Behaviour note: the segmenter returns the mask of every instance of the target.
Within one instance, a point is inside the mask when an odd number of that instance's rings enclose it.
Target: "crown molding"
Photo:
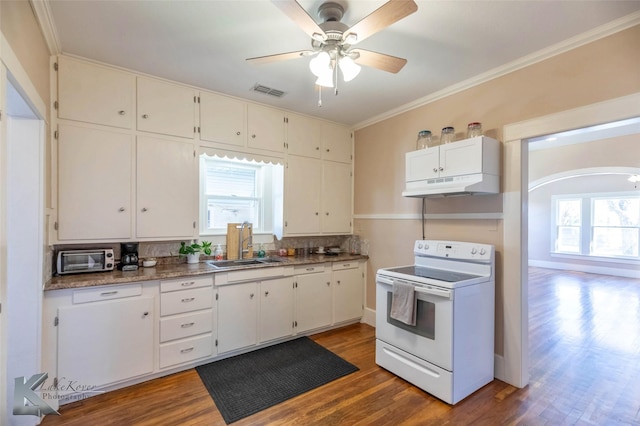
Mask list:
[[[61,48],[57,32],[51,12],[49,0],[29,0],[31,6],[42,32],[51,55],[57,55],[61,53]]]
[[[640,24],[640,12],[636,12],[613,21],[530,54],[471,78],[445,88],[394,109],[361,122],[353,126],[353,130],[358,130],[371,125],[455,94],[521,69],[606,37]]]

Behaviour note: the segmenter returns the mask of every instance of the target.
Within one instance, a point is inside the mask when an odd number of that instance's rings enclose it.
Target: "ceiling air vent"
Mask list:
[[[263,85],[257,84],[255,84],[252,89],[254,91],[276,97],[281,97],[286,94],[285,93],[285,92],[280,90],[271,88]]]

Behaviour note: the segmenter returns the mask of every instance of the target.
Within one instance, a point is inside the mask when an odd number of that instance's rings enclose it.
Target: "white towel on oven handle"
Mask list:
[[[399,282],[393,282],[393,292],[390,313],[391,318],[409,325],[416,326],[416,295],[413,285]]]

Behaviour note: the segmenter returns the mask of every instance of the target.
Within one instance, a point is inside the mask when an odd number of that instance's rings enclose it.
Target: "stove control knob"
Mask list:
[[[483,247],[480,251],[480,255],[483,255],[487,252],[486,251]]]
[[[424,247],[423,243],[418,243],[418,249],[422,249]]]
[[[429,245],[425,243],[424,247],[426,251],[427,250],[429,249]]]
[[[471,249],[471,254],[475,254],[477,253],[477,249],[475,247]]]

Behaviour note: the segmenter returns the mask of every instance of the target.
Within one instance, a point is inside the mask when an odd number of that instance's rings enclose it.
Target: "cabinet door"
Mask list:
[[[63,124],[59,125],[58,147],[58,240],[126,239],[131,237],[132,175],[132,136],[114,131],[108,131]]]
[[[325,161],[323,167],[322,212],[321,210],[322,222],[322,229],[323,233],[351,233],[352,208],[352,189],[351,164],[329,162]]]
[[[220,286],[218,290],[218,353],[223,353],[257,344],[257,331],[258,283],[246,283],[244,284],[239,284]]]
[[[144,131],[188,138],[194,138],[195,132],[195,121],[196,93],[193,89],[155,80],[138,77],[137,82],[137,127],[138,131]]]
[[[289,277],[264,281],[260,282],[260,341],[264,342],[292,335],[293,331],[293,306],[294,298],[293,279]]]
[[[329,272],[300,275],[296,277],[295,303],[295,318],[297,325],[296,332],[300,333],[319,328],[329,326],[332,321],[332,315],[331,308],[332,304],[331,289],[331,273]]]
[[[285,235],[308,234],[319,233],[321,229],[320,212],[320,201],[322,186],[322,161],[315,159],[290,156],[285,173],[285,227],[284,231]]]
[[[363,278],[360,268],[346,269],[333,271],[333,278],[334,284],[333,288],[334,294],[334,323],[361,318],[363,307]]]
[[[287,118],[287,145],[289,154],[297,155],[315,158],[321,158],[321,122],[305,116],[294,114],[289,114]]]
[[[253,104],[248,104],[248,147],[253,148],[277,152],[283,152],[284,148],[284,113],[276,109]]]
[[[196,169],[196,161],[193,143],[145,137],[137,137],[137,202],[136,209],[137,237],[155,237],[192,238],[195,232],[194,223],[197,217],[197,205],[196,201],[198,184]]]
[[[405,174],[406,182],[412,182],[439,177],[440,157],[440,147],[436,147],[408,152],[406,155]]]
[[[58,60],[58,117],[60,118],[129,129],[132,127],[134,108],[135,80],[132,74],[126,73],[71,59],[61,56]]]
[[[244,146],[246,141],[246,103],[232,98],[204,92],[200,94],[200,136],[201,140],[221,143],[238,146]]]
[[[153,297],[139,297],[69,306],[58,308],[58,367],[57,376],[60,380],[73,381],[79,385],[90,386],[101,386],[153,372],[154,348],[154,332]]]
[[[333,161],[348,163],[352,163],[352,144],[351,133],[348,128],[338,125],[330,123],[322,123],[322,141],[323,159]]]
[[[482,138],[474,138],[466,140],[460,141],[448,144],[440,145],[440,158],[441,176],[456,176],[479,173],[482,173]]]

